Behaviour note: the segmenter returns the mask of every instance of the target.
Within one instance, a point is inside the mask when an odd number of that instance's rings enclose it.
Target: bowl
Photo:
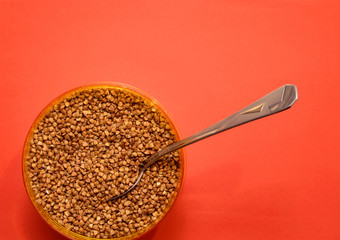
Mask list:
[[[80,92],[87,90],[93,90],[104,89],[125,91],[140,97],[147,102],[154,108],[158,109],[162,115],[170,125],[170,127],[175,136],[176,141],[181,139],[178,129],[169,115],[166,111],[154,98],[137,88],[120,83],[93,83],[73,89],[64,93],[48,104],[37,117],[31,127],[26,138],[23,151],[22,164],[22,169],[24,182],[27,193],[33,205],[39,214],[48,225],[61,234],[70,239],[81,240],[100,239],[97,238],[86,236],[70,230],[53,218],[44,208],[39,202],[32,188],[29,170],[28,161],[27,159],[30,152],[30,145],[34,132],[38,127],[38,125],[53,108],[55,106],[64,100],[71,97]],[[179,165],[177,185],[171,198],[160,215],[152,222],[142,229],[124,236],[113,238],[104,238],[107,239],[133,239],[138,238],[155,228],[164,218],[171,209],[178,198],[182,188],[183,184],[185,169],[185,155],[182,149],[179,152]]]

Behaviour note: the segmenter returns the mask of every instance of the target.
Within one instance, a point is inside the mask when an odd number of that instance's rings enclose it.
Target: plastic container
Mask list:
[[[142,97],[149,102],[155,107],[159,109],[167,119],[171,125],[171,127],[175,134],[177,140],[181,140],[180,134],[173,120],[162,106],[154,98],[138,89],[121,83],[95,83],[93,84],[85,85],[66,92],[54,100],[45,107],[35,120],[30,129],[25,141],[22,160],[22,165],[23,177],[26,190],[31,201],[35,208],[48,225],[61,234],[70,239],[79,240],[99,239],[97,238],[92,238],[84,236],[66,229],[64,226],[60,225],[57,221],[53,220],[49,214],[36,201],[35,195],[31,187],[26,164],[26,157],[29,152],[29,144],[34,130],[43,117],[49,112],[54,105],[59,103],[64,99],[71,96],[76,92],[88,89],[104,88],[115,89],[123,89],[138,95]],[[150,231],[160,223],[160,222],[172,208],[181,191],[183,184],[185,169],[185,155],[182,148],[180,151],[180,174],[179,183],[168,206],[159,217],[156,221],[153,222],[145,228],[130,235],[117,238],[110,238],[113,239],[133,239],[138,238]]]

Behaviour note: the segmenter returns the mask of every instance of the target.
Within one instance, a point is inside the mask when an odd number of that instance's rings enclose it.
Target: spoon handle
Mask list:
[[[289,108],[295,103],[298,97],[297,93],[297,89],[295,85],[285,85],[277,89],[260,99],[239,111],[234,114],[211,126],[191,136],[173,144],[152,155],[147,163],[144,167],[144,170],[155,162],[161,157],[169,153],[201,140],[237,126],[271,115],[280,112]]]

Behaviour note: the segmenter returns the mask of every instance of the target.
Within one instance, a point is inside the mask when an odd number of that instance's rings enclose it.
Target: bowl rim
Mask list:
[[[35,196],[31,187],[26,164],[26,158],[29,151],[30,143],[33,133],[41,119],[57,104],[76,93],[88,89],[103,89],[107,88],[124,90],[140,96],[149,102],[155,107],[161,111],[171,125],[171,128],[175,134],[176,139],[178,142],[182,138],[177,126],[175,124],[173,119],[165,109],[155,98],[143,91],[135,87],[123,83],[115,82],[95,82],[82,85],[71,89],[62,93],[51,101],[42,109],[33,122],[26,136],[23,148],[22,157],[22,175],[26,192],[32,204],[39,215],[49,226],[60,234],[70,239],[79,240],[97,240],[103,238],[93,238],[85,236],[67,229],[56,221],[52,219],[50,215],[36,202]],[[145,228],[132,234],[126,236],[115,238],[108,238],[105,240],[124,240],[140,238],[157,227],[164,219],[178,201],[179,196],[182,191],[184,183],[186,170],[186,155],[183,148],[178,151],[180,151],[180,159],[181,163],[180,174],[180,183],[175,190],[175,193],[167,207],[154,223],[153,222]]]

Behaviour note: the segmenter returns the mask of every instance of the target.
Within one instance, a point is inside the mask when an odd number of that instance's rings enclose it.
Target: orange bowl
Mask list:
[[[91,238],[69,230],[60,224],[49,215],[37,201],[30,183],[30,179],[28,175],[28,169],[26,161],[30,148],[30,142],[32,138],[34,130],[37,128],[38,124],[51,109],[57,104],[76,93],[84,90],[93,89],[119,89],[124,90],[139,96],[150,103],[154,107],[160,110],[160,111],[170,124],[177,141],[181,140],[180,134],[173,120],[162,106],[153,97],[136,88],[120,83],[93,83],[70,90],[61,95],[47,105],[41,112],[35,120],[30,129],[26,138],[23,151],[22,166],[23,177],[26,190],[31,201],[35,208],[43,219],[47,222],[48,225],[61,234],[70,239],[81,240],[99,239],[97,238]],[[158,218],[146,227],[130,235],[110,239],[133,239],[138,238],[155,228],[164,218],[174,205],[175,201],[177,200],[183,186],[183,183],[185,171],[185,164],[186,164],[184,152],[182,148],[179,152],[180,154],[180,164],[178,184],[177,185],[171,200],[162,213]]]

